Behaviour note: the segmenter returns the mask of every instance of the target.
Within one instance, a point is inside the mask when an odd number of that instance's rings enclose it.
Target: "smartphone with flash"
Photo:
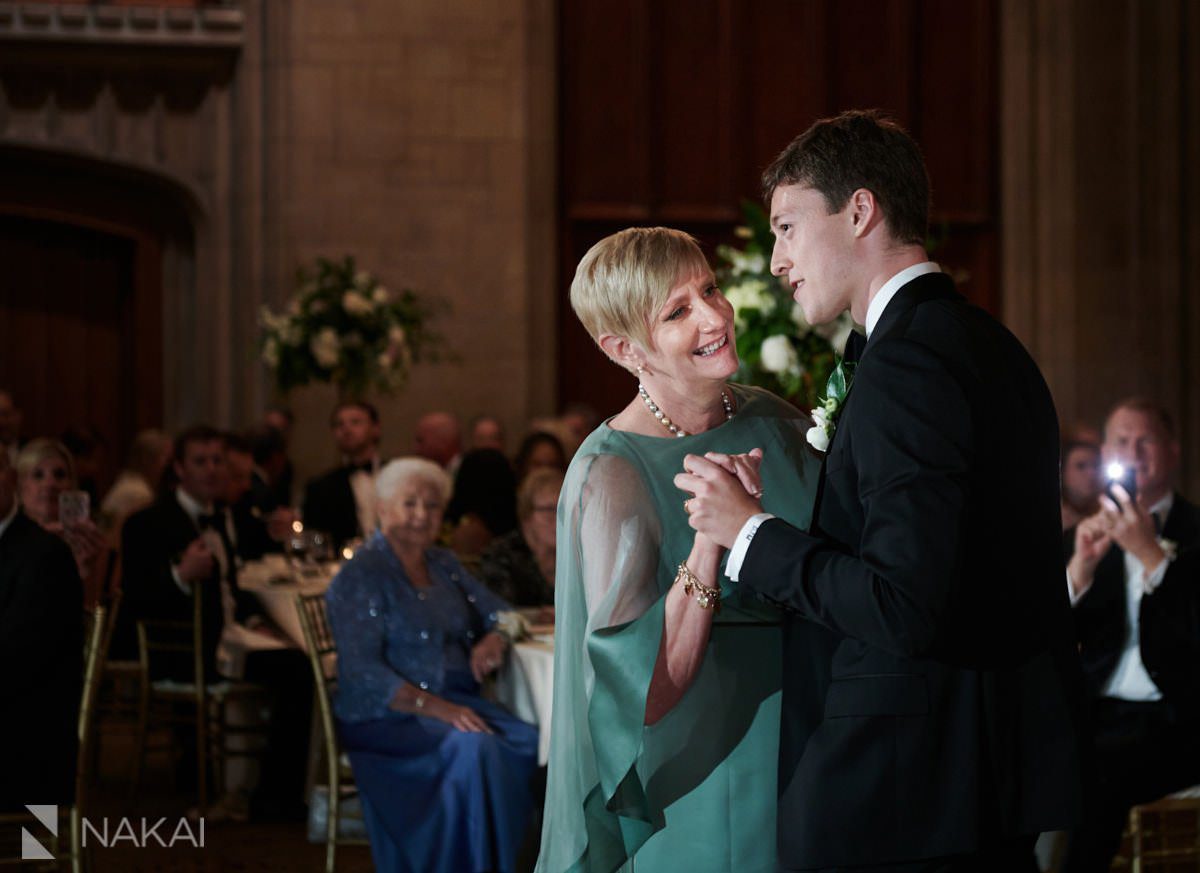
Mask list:
[[[1118,506],[1122,505],[1113,491],[1113,485],[1119,484],[1128,495],[1131,501],[1136,501],[1137,492],[1136,479],[1136,471],[1134,467],[1116,462],[1107,465],[1105,469],[1105,492]]]

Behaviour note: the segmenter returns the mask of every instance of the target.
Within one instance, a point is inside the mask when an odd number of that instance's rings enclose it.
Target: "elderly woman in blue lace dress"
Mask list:
[[[380,529],[334,578],[326,596],[329,617],[338,649],[338,690],[334,705],[342,744],[349,756],[362,799],[376,868],[381,871],[512,871],[530,811],[530,778],[536,768],[537,730],[480,696],[480,681],[502,663],[508,643],[495,628],[498,613],[510,607],[469,575],[452,553],[433,546],[450,492],[450,479],[438,465],[415,457],[386,464],[376,481]]]

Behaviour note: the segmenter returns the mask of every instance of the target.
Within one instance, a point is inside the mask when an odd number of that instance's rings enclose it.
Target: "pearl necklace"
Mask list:
[[[654,417],[658,420],[673,434],[678,437],[684,437],[689,435],[686,431],[674,424],[650,397],[643,384],[639,380],[638,387],[638,393],[646,406]],[[727,422],[733,418],[734,412],[731,400],[727,392],[722,389],[721,398]]]

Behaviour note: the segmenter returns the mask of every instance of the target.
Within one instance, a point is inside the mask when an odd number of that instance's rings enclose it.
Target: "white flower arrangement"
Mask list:
[[[273,373],[280,393],[315,381],[335,384],[344,396],[361,396],[371,388],[388,394],[403,386],[414,363],[441,358],[444,341],[427,327],[432,309],[409,290],[394,295],[367,271],[356,270],[353,258],[345,257],[340,262],[319,258],[313,268],[299,270],[298,291],[279,314],[264,306],[260,313],[261,338],[260,342],[261,360]]]

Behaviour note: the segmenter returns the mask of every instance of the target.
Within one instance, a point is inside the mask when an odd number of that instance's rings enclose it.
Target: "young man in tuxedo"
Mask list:
[[[1059,511],[1057,419],[1047,386],[1022,345],[993,318],[967,303],[924,250],[929,198],[928,177],[917,145],[902,129],[872,112],[852,112],[818,122],[789,146],[763,175],[776,240],[771,270],[788,281],[809,323],[828,322],[847,309],[868,331],[848,342],[849,392],[834,415],[810,531],[762,514],[760,503],[723,466],[749,463],[746,458],[687,456],[676,483],[695,496],[688,504],[692,526],[731,549],[727,575],[786,609],[779,821],[779,860],[785,869],[1013,872],[1033,869],[1032,846],[1038,832],[1071,826],[1079,808],[1078,719],[1081,690],[1063,576]],[[832,660],[821,663],[805,646],[802,622],[817,622],[836,637]],[[824,715],[812,730],[807,719],[814,707]]]
[[[237,586],[238,530],[232,511],[222,502],[228,484],[225,437],[220,431],[199,424],[180,433],[175,442],[174,470],[179,483],[176,489],[126,521],[122,536],[123,586],[130,619],[192,620],[192,587],[202,586],[202,642],[206,681],[219,681],[218,646],[228,625],[257,626],[263,622],[257,599]],[[307,725],[311,716],[312,682],[306,655],[295,648],[246,651],[241,679],[263,685],[270,699],[271,719],[259,787],[251,802],[251,813],[258,819],[296,819],[302,817],[308,730],[297,725]],[[177,659],[161,658],[153,666],[155,677],[192,681],[191,657],[182,652]]]
[[[1070,873],[1107,869],[1118,846],[1129,809],[1200,782],[1200,509],[1173,490],[1181,452],[1172,420],[1164,409],[1143,398],[1132,398],[1118,403],[1106,419],[1102,449],[1104,462],[1135,470],[1136,498],[1132,500],[1119,484],[1113,487],[1114,497],[1101,497],[1102,508],[1068,533],[1068,581],[1078,642],[1091,700],[1091,727],[1095,753],[1094,782],[1087,794],[1085,822],[1072,834],[1064,870]]]
[[[377,527],[374,491],[374,477],[383,463],[378,451],[381,434],[379,414],[374,406],[364,401],[347,401],[339,404],[332,413],[330,423],[336,447],[343,460],[341,465],[310,481],[307,486],[304,500],[302,521],[307,528],[331,533],[338,549],[348,540],[369,536]]]
[[[62,538],[49,533],[19,510],[16,498],[16,476],[7,452],[0,447],[0,663],[8,679],[4,684],[6,712],[0,727],[0,812],[21,812],[26,804],[70,804],[74,798],[77,746],[76,732],[82,681],[82,586],[71,551]]]

